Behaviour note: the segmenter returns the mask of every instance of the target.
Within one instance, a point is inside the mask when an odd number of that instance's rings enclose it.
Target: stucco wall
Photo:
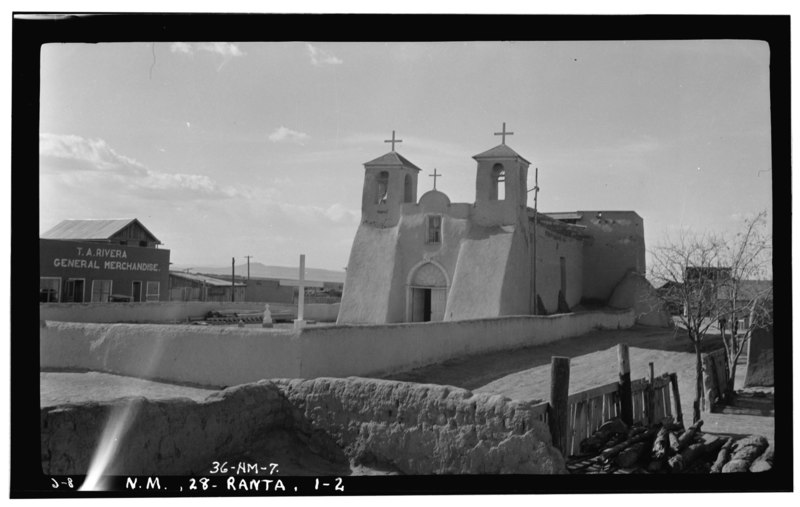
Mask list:
[[[507,261],[504,275],[500,306],[500,315],[525,315],[531,313],[531,261],[532,249],[528,241],[529,237],[525,224],[518,224],[512,237],[511,247]],[[485,261],[481,269],[487,265]]]
[[[379,228],[363,222],[358,228],[351,250],[338,319],[339,323],[386,323],[389,313],[389,291],[395,275],[395,263],[397,239],[397,227]]]
[[[446,320],[475,319],[500,315],[502,290],[514,233],[514,227],[500,227],[486,228],[473,225],[470,229],[467,237],[463,241],[456,265],[451,289],[448,299]]]
[[[774,386],[774,367],[773,326],[766,329],[760,328],[754,330],[748,343],[746,374],[744,385],[745,387],[766,386]]]
[[[642,275],[630,270],[614,290],[608,303],[609,307],[621,309],[633,308],[635,312],[637,323],[642,325],[660,327],[671,327],[673,323],[672,318],[666,310],[663,302],[658,296],[652,284]]]
[[[352,326],[315,326],[299,330],[171,325],[104,324],[49,322],[40,331],[40,366],[46,369],[76,368],[211,386],[229,386],[275,377],[310,378],[325,376],[377,376],[481,352],[541,344],[568,337],[581,335],[595,328],[617,329],[631,327],[634,322],[633,311],[592,312],[541,317],[525,316],[447,322]]]
[[[564,256],[566,267],[566,301],[571,309],[581,302],[583,294],[583,244],[581,240],[567,237],[547,229],[543,226],[539,225],[536,232],[537,237],[536,252],[537,263],[536,284],[536,292],[541,298],[547,312],[554,313],[558,310],[558,294],[561,288],[561,273],[560,258]]]
[[[413,474],[474,473],[487,474],[508,473],[549,474],[566,472],[562,455],[552,447],[548,428],[531,414],[532,403],[509,400],[500,396],[477,394],[458,388],[354,378],[333,379],[265,381],[225,390],[197,403],[187,399],[159,400],[132,399],[44,408],[41,412],[43,472],[50,475],[86,475],[107,423],[120,422],[117,453],[105,475],[201,475],[208,472],[213,461],[234,463],[254,449],[269,451],[269,437],[282,429],[282,447],[289,446],[292,460],[312,449],[332,462],[341,457],[353,462]]]
[[[398,241],[397,271],[393,280],[390,318],[387,322],[405,322],[411,320],[407,310],[410,305],[408,284],[416,269],[426,262],[433,262],[443,268],[451,286],[462,239],[466,234],[469,226],[463,203],[451,205],[446,195],[437,191],[429,191],[422,196],[418,205],[410,206],[405,204],[399,226]],[[427,217],[431,215],[438,215],[442,217],[440,243],[427,243],[428,228]]]
[[[304,318],[307,320],[311,320],[321,322],[336,322],[340,309],[340,303],[328,304],[311,303],[304,305]],[[296,305],[292,307],[296,312]]]
[[[580,211],[582,218],[577,224],[587,226],[586,232],[593,238],[584,242],[583,259],[583,298],[605,301],[611,296],[613,290],[630,269],[644,275],[646,271],[643,219],[633,211]]]
[[[210,311],[242,311],[253,312],[264,311],[264,303],[254,302],[174,302],[108,303],[39,303],[40,319],[67,322],[126,323],[170,323],[186,321],[189,317],[198,318],[203,316]]]

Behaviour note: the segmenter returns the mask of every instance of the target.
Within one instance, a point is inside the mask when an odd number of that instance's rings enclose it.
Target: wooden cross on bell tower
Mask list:
[[[506,129],[506,124],[507,123],[503,122],[502,127],[502,132],[498,133],[494,133],[494,135],[498,136],[498,135],[502,136],[502,144],[505,145],[505,137],[508,135],[512,135],[515,133],[511,132],[507,132]]]
[[[392,139],[390,140],[386,140],[383,142],[387,143],[391,143],[392,147],[390,151],[395,152],[395,143],[399,143],[404,141],[395,139],[395,132],[393,129],[392,134]]]

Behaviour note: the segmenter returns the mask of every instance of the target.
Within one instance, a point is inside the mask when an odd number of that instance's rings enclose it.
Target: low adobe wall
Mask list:
[[[497,395],[476,394],[459,388],[357,378],[339,379],[322,378],[311,381],[290,380],[264,381],[218,392],[200,403],[185,399],[162,400],[124,399],[106,403],[88,403],[45,408],[41,411],[43,472],[48,475],[86,475],[100,440],[117,441],[115,456],[103,475],[183,475],[208,473],[213,461],[233,462],[247,452],[269,452],[268,436],[283,429],[296,446],[306,446],[332,463],[343,460],[411,474],[469,473],[474,474],[520,473],[529,474],[565,473],[564,458],[551,444],[548,427],[532,415],[532,403],[513,401]],[[103,432],[116,426],[121,429],[115,434]],[[292,456],[305,451],[291,448]]]
[[[340,303],[327,304],[319,303],[306,303],[304,307],[304,319],[320,322],[336,322],[339,313]],[[294,308],[296,309],[296,304]]]
[[[267,378],[299,378],[363,376],[379,376],[477,353],[543,344],[564,338],[582,335],[594,329],[614,329],[631,327],[634,322],[633,310],[613,312],[591,312],[538,317],[526,316],[448,322],[353,326],[313,326],[301,330],[173,325],[106,324],[50,322],[40,329],[40,366],[44,369],[85,369],[139,377],[220,387],[252,382]]]
[[[234,311],[239,310],[251,312],[263,311],[265,303],[249,302],[186,302],[173,301],[167,302],[105,303],[39,303],[40,319],[67,322],[122,323],[157,323],[186,322],[190,317],[197,318],[204,316],[208,311]]]
[[[201,318],[210,311],[218,311],[263,312],[266,302],[188,302],[172,301],[168,302],[104,303],[40,303],[40,319],[65,322],[122,323],[169,323],[184,322],[191,318]],[[322,322],[336,322],[339,310],[339,304],[305,304],[304,319]],[[296,315],[297,304],[269,303],[272,312],[290,312]]]

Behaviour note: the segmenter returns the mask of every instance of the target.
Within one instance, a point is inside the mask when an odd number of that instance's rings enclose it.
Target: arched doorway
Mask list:
[[[409,282],[409,297],[408,302],[409,308],[408,315],[411,322],[441,321],[444,319],[447,297],[448,282],[446,274],[440,266],[431,262],[426,262],[417,267],[413,272]]]

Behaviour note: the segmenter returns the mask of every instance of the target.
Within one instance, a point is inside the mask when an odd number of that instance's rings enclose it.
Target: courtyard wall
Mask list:
[[[122,323],[168,323],[185,322],[191,318],[200,318],[210,311],[232,312],[263,312],[265,302],[195,302],[170,301],[166,302],[106,303],[39,303],[40,319],[65,322]],[[325,322],[335,322],[339,311],[339,304],[315,304],[305,304],[305,319]],[[296,316],[297,304],[269,303],[272,312],[293,312]]]
[[[210,327],[185,325],[123,324],[48,322],[40,329],[40,366],[44,369],[83,369],[146,378],[218,387],[235,385],[271,378],[299,378],[363,376],[378,376],[432,364],[467,355],[541,344],[584,334],[594,329],[615,329],[632,327],[636,318],[632,310],[576,313],[547,316],[517,316],[461,321],[348,326],[314,326],[301,329]]]

